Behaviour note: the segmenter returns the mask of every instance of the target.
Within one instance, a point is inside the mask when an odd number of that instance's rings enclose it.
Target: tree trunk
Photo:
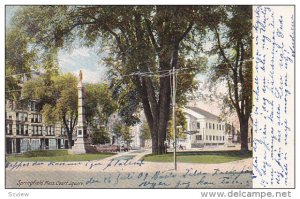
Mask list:
[[[159,114],[158,133],[158,154],[164,154],[166,150],[165,151],[165,147],[164,143],[166,139],[167,128],[167,124],[169,119],[170,107],[170,77],[165,77],[161,78],[161,85],[160,96],[159,103],[160,101]]]
[[[247,152],[248,150],[248,119],[241,119],[240,122],[240,126],[241,142],[241,151],[243,152]]]
[[[68,149],[72,149],[72,132],[67,132],[68,138]]]
[[[159,149],[158,148],[158,140],[156,135],[151,137],[153,138],[151,139],[152,141],[152,154],[158,154]]]

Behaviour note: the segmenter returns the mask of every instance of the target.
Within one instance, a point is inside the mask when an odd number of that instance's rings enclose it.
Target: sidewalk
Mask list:
[[[142,151],[138,151],[122,152],[113,156],[101,160],[89,161],[67,162],[29,162],[31,163],[22,162],[11,164],[20,164],[21,167],[14,169],[6,168],[6,187],[9,188],[252,188],[252,158],[232,162],[216,164],[182,163],[177,162],[177,171],[174,170],[174,162],[165,163],[147,162],[140,160],[144,155],[151,153],[150,149]]]
[[[145,155],[151,153],[151,150],[136,151],[122,152],[110,157],[104,159],[91,161],[72,162],[68,162],[62,163],[58,162],[50,165],[47,162],[30,166],[21,167],[17,170],[28,171],[32,170],[37,171],[79,171],[102,172],[154,172],[158,170],[174,170],[174,162],[158,163],[160,162],[141,162],[141,158]],[[252,158],[247,158],[249,159],[245,159],[231,162],[214,164],[192,163],[185,163],[177,162],[177,173],[184,173],[190,169],[200,171],[204,171],[207,173],[215,173],[216,171],[223,172],[233,171],[237,172],[244,171],[252,171]]]

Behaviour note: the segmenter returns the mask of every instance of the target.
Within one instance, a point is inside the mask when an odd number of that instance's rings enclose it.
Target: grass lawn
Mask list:
[[[6,158],[8,162],[12,162],[21,161],[25,162],[38,161],[48,162],[51,161],[57,162],[78,161],[82,161],[97,160],[109,157],[113,155],[115,155],[115,153],[103,153],[83,154],[68,154],[68,150],[46,150],[44,151],[33,151],[25,152],[25,153],[21,155],[11,156],[7,156]]]
[[[251,158],[252,156],[252,152],[244,153],[239,152],[241,151],[201,151],[191,152],[185,151],[187,152],[177,152],[177,161],[179,162],[192,163],[204,163],[208,164],[221,163],[230,162],[247,158]],[[163,155],[155,155],[149,154],[140,159],[144,159],[145,161],[156,162],[170,162],[174,161],[173,156],[173,152],[172,154],[171,152]]]

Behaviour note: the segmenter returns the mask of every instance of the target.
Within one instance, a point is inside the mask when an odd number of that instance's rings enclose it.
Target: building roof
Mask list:
[[[207,118],[217,120],[219,119],[219,117],[209,112],[197,107],[192,107],[188,106],[184,108],[189,109],[197,113],[202,115]]]

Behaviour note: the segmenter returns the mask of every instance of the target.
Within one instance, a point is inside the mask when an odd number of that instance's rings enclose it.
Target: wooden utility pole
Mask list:
[[[174,138],[174,167],[175,171],[177,170],[177,166],[176,151],[176,81],[175,68],[173,65],[173,87],[172,85],[173,89],[172,88],[173,92],[172,100],[173,108],[173,122],[174,126],[173,124]]]

